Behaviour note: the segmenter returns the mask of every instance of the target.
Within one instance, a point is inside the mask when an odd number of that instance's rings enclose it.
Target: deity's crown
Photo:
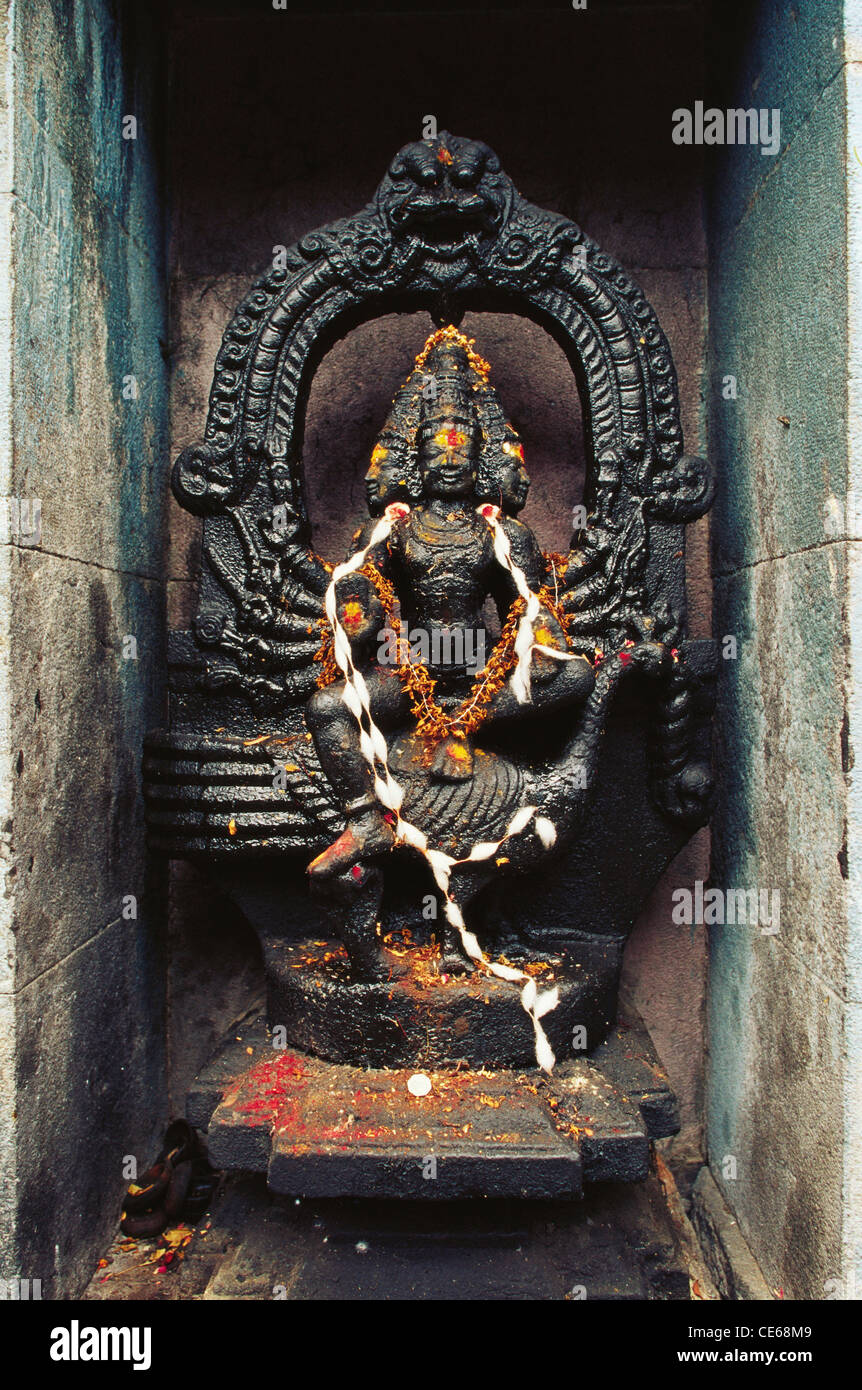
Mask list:
[[[473,349],[473,343],[450,324],[431,335],[416,360],[416,368],[425,383],[421,398],[420,414],[421,422],[420,429],[443,419],[454,419],[473,424],[480,423],[475,393],[478,386],[487,383],[489,366]]]

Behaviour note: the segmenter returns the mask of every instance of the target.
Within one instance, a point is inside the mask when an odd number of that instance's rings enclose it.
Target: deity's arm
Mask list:
[[[500,523],[509,541],[511,558],[514,564],[522,570],[530,589],[536,593],[545,581],[547,566],[542,551],[534,534],[529,527],[515,518],[502,516]],[[518,596],[517,587],[511,574],[499,562],[495,564],[491,585],[491,593],[497,606],[501,621],[505,621],[509,608]]]
[[[543,647],[565,652],[567,645],[566,634],[559,620],[555,606],[543,603],[534,626],[535,647],[532,662],[532,679],[537,687],[554,687],[556,692],[574,690],[578,683],[574,669],[540,653]],[[527,526],[512,518],[505,518],[503,525],[509,541],[512,561],[521,569],[532,592],[537,593],[547,584],[549,577],[549,566],[535,536]],[[504,625],[510,606],[519,595],[514,579],[501,567],[503,578],[494,594],[501,620]],[[504,701],[495,706],[495,716],[505,717]]]
[[[377,588],[368,575],[357,570],[337,580],[335,587],[338,620],[350,640],[355,662],[362,663],[373,657],[382,639],[382,634],[387,626],[387,616]],[[363,566],[372,566],[388,581],[390,574],[391,564],[386,541],[369,550]],[[352,559],[355,554],[365,549],[377,524],[372,517],[354,532],[346,559]]]
[[[364,563],[370,563],[389,579],[391,572],[391,556],[399,538],[397,525],[388,538],[369,549]],[[365,550],[375,530],[380,523],[378,518],[370,517],[354,531],[345,559],[350,561],[357,552]]]

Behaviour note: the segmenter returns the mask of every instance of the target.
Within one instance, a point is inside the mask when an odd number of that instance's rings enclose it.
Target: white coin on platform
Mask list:
[[[407,1082],[407,1088],[411,1095],[418,1097],[426,1096],[432,1090],[432,1084],[429,1078],[425,1074],[417,1073],[411,1076]]]

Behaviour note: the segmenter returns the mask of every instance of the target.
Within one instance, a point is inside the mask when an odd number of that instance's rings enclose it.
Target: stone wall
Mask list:
[[[755,926],[711,930],[708,1129],[710,1166],[770,1284],[787,1298],[822,1298],[848,1275],[850,1255],[844,1229],[847,1165],[858,1142],[858,1104],[847,1110],[854,1057],[847,1030],[860,1006],[851,971],[859,936],[846,912],[848,860],[856,861],[856,829],[848,839],[847,779],[858,731],[848,720],[847,611],[848,549],[844,516],[848,484],[845,85],[842,4],[828,0],[759,4],[749,19],[729,29],[724,7],[716,7],[715,72],[732,76],[718,105],[781,109],[781,151],[764,158],[757,147],[725,147],[716,156],[710,196],[710,449],[721,479],[713,520],[717,636],[736,635],[739,657],[724,663],[719,722],[720,801],[714,825],[713,881],[717,886],[780,890],[781,922],[777,935],[763,935]],[[726,398],[723,383],[729,373],[737,380],[738,397]]]
[[[172,242],[172,454],[201,435],[220,335],[249,282],[280,246],[367,203],[397,147],[420,136],[423,116],[432,112],[441,128],[483,139],[492,146],[524,195],[579,222],[640,281],[670,339],[681,382],[683,426],[690,453],[706,449],[702,414],[706,280],[699,165],[670,142],[671,110],[686,100],[699,71],[702,37],[697,5],[608,6],[525,13],[443,13],[298,16],[187,4],[176,7],[172,32],[171,176],[177,193]],[[305,462],[315,540],[326,557],[339,560],[364,502],[362,477],[389,403],[432,324],[417,314],[366,324],[331,349],[314,380],[307,420]],[[523,437],[533,486],[524,516],[547,546],[565,546],[583,475],[580,405],[561,350],[533,324],[507,316],[474,315],[465,320]],[[682,1099],[689,1136],[695,1139],[700,1117],[705,957],[703,935],[671,925],[670,889],[707,876],[707,837],[704,833],[673,864],[633,936],[627,958],[635,993]],[[172,1080],[176,1101],[237,1006],[255,986],[254,943],[212,894],[200,908],[201,879],[185,867],[178,872],[171,924]],[[193,611],[199,525],[171,502],[169,607],[172,625],[185,625]],[[690,530],[691,633],[705,636],[711,625],[706,521]]]
[[[164,1116],[163,903],[145,871],[140,765],[143,733],[162,721],[165,661],[163,548],[166,468],[166,309],[158,45],[146,8],[93,0],[24,2],[7,11],[4,120],[14,155],[2,183],[5,235],[0,273],[12,335],[15,370],[2,395],[3,496],[41,501],[41,536],[28,524],[7,530],[0,550],[3,596],[3,737],[5,928],[0,1003],[3,1021],[2,1090],[3,1276],[41,1279],[43,1297],[76,1293],[115,1225],[124,1188],[123,1155],[149,1159]],[[136,138],[123,139],[123,119],[137,117]]]

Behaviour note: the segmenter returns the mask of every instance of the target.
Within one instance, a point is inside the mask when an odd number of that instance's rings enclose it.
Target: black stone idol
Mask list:
[[[204,519],[199,604],[193,631],[171,633],[171,728],[149,738],[145,760],[150,842],[155,851],[204,863],[260,934],[267,972],[268,1012],[214,1059],[189,1098],[190,1119],[208,1128],[212,1159],[226,1167],[267,1169],[272,1189],[297,1195],[578,1196],[584,1181],[645,1177],[649,1139],[675,1132],[676,1103],[637,1015],[617,1002],[622,950],[640,907],[670,860],[708,816],[713,643],[685,637],[684,527],[711,504],[708,465],[683,453],[674,365],[654,313],[635,284],[577,226],[522,199],[487,145],[446,134],[404,147],[365,210],[307,236],[251,288],[226,331],[216,364],[205,438],[179,455],[172,480],[179,503]],[[425,308],[438,325],[409,368],[373,451],[367,478],[367,509],[344,563],[333,569],[311,547],[300,460],[305,406],[315,368],[333,342],[364,319]],[[587,460],[584,518],[566,554],[548,553],[520,517],[530,484],[521,443],[478,345],[458,330],[465,311],[501,311],[533,318],[566,350],[585,407]]]

